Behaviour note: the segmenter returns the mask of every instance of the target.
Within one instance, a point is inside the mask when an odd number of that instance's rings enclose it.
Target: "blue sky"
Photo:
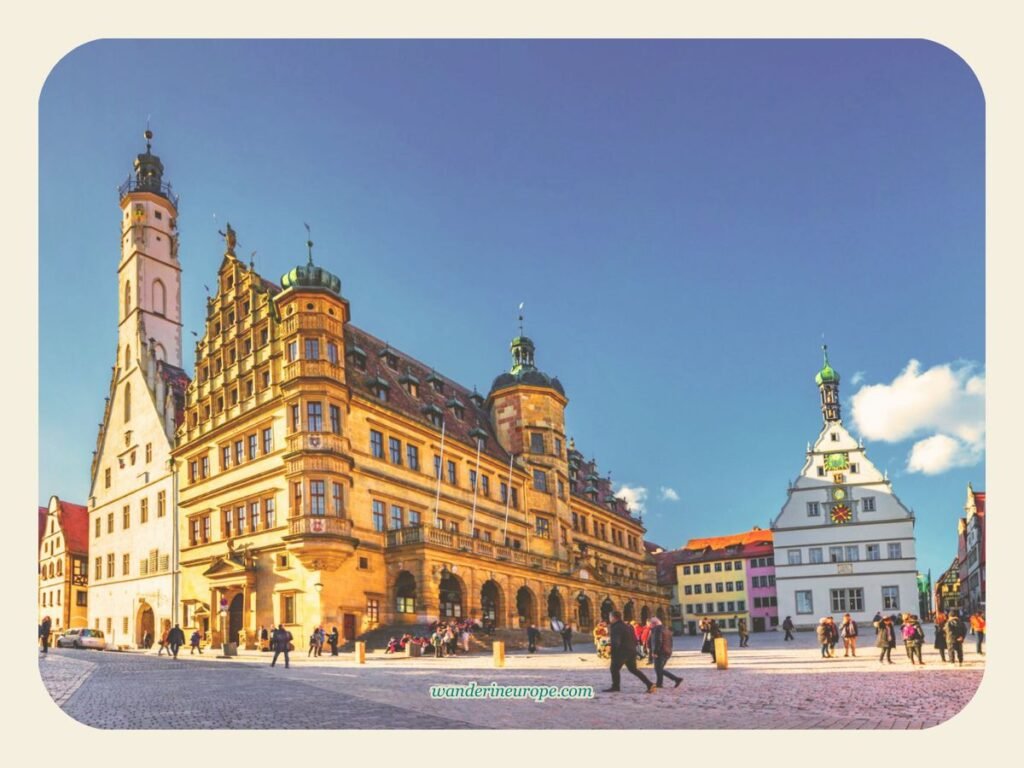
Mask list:
[[[217,231],[227,219],[238,232],[240,254],[256,251],[256,268],[273,280],[305,257],[305,221],[312,227],[316,259],[340,276],[357,325],[481,392],[509,363],[508,346],[521,300],[540,368],[561,378],[570,398],[567,430],[645,509],[648,538],[673,548],[692,538],[769,525],[821,424],[815,376],[823,333],[841,375],[845,423],[867,439],[869,458],[889,471],[895,491],[918,516],[919,567],[936,575],[951,562],[967,481],[983,489],[984,273],[984,100],[971,70],[953,52],[923,41],[475,41],[98,41],[73,51],[54,68],[40,97],[40,504],[53,494],[81,503],[88,492],[88,471],[116,345],[117,185],[128,175],[148,117],[169,179],[179,193],[187,370],[192,370],[191,343],[223,250]]]

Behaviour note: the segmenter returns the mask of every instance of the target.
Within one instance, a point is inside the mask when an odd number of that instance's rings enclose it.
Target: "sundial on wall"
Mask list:
[[[824,460],[824,466],[826,471],[831,472],[846,470],[849,466],[848,453],[842,452],[840,453],[830,453],[825,455]]]

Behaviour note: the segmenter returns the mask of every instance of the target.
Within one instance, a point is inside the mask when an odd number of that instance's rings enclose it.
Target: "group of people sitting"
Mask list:
[[[410,644],[417,645],[424,651],[428,648],[433,648],[435,657],[454,656],[460,649],[465,653],[469,653],[469,639],[474,632],[486,631],[484,622],[477,619],[469,618],[460,620],[440,620],[433,622],[428,626],[429,636],[417,636],[407,633],[398,638],[393,636],[389,640],[385,652],[390,654],[403,653]]]

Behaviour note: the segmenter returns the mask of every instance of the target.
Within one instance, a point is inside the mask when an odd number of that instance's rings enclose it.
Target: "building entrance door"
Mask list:
[[[229,643],[237,643],[239,638],[239,633],[243,627],[243,597],[241,593],[237,593],[231,601],[229,607],[228,625],[229,629],[229,634],[225,641]]]
[[[764,617],[753,617],[752,622],[752,629],[754,633],[760,632],[764,632],[766,628],[765,625],[765,621]]]
[[[139,610],[137,625],[135,642],[139,647],[148,648],[155,639],[155,626],[154,613],[151,607],[148,603],[143,603]]]
[[[342,634],[343,636],[342,643],[348,643],[355,641],[356,631],[356,615],[349,613],[345,613],[343,616],[343,623]]]

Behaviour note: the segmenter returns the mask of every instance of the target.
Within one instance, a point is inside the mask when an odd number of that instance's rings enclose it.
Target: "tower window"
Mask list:
[[[830,436],[832,441],[834,442],[838,442],[839,438],[838,433],[832,432]]]
[[[156,209],[155,214],[155,218],[158,220],[162,220],[162,212]]]

